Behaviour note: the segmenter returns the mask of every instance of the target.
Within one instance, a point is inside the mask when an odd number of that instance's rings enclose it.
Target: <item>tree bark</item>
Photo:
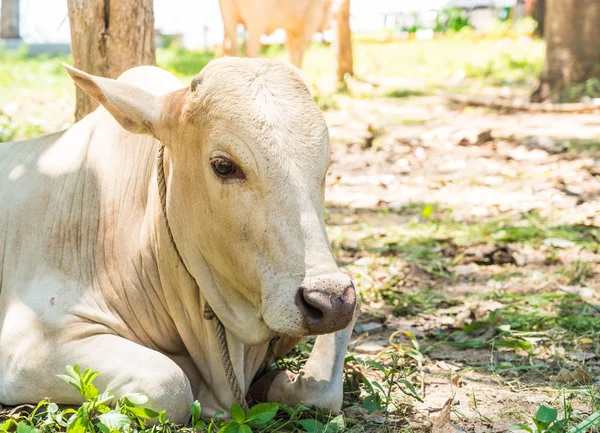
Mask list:
[[[537,26],[535,31],[535,35],[541,38],[545,37],[544,36],[544,32],[545,10],[545,6],[546,0],[536,0],[533,4],[531,14],[533,19],[537,21]]]
[[[343,82],[346,74],[352,75],[354,74],[353,67],[352,36],[350,26],[350,0],[338,0],[337,9],[335,12],[336,39],[334,49],[336,53],[337,61],[337,69],[336,73],[338,82]]]
[[[1,6],[0,23],[0,39],[20,39],[19,20],[19,0],[2,0]]]
[[[153,4],[153,0],[68,0],[68,4],[71,33],[71,48],[74,66],[91,74],[115,79],[128,68],[143,65],[155,65],[155,46]],[[76,107],[75,117],[78,121],[96,108],[98,104],[78,87],[76,93]]]
[[[546,43],[546,57],[539,84],[530,97],[532,102],[570,102],[578,99],[583,95],[586,82],[593,78],[600,78],[600,43],[600,0],[546,0],[546,6],[544,28]]]
[[[526,4],[525,0],[517,0],[517,1],[515,5],[512,9],[510,13],[510,18],[514,21],[524,18],[526,15]]]

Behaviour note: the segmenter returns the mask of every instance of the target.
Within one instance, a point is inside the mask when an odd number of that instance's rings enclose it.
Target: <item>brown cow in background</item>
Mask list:
[[[349,13],[338,13],[345,10],[349,11],[349,0],[220,0],[220,4],[224,25],[223,55],[237,55],[238,51],[237,42],[237,25],[242,24],[249,33],[246,48],[246,56],[255,57],[259,56],[261,34],[268,35],[280,28],[284,29],[286,33],[286,40],[285,44],[289,54],[291,63],[297,67],[301,67],[304,54],[314,34],[332,28],[338,28],[338,34],[344,34],[349,40],[350,36],[350,31],[341,31],[340,26],[332,19],[341,15],[348,21]],[[336,43],[336,47],[348,47],[342,50],[350,53],[340,53],[348,64],[348,55],[352,64],[350,43]],[[342,74],[353,71],[346,66]]]

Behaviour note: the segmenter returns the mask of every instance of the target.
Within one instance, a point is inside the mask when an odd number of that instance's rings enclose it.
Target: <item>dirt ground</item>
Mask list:
[[[383,327],[357,336],[351,347],[355,358],[385,360],[385,348],[390,348],[389,336],[397,330],[410,331],[416,338],[425,357],[412,376],[423,402],[395,394],[407,406],[392,430],[404,425],[416,430],[430,431],[431,424],[449,398],[454,397],[452,421],[457,429],[475,432],[502,432],[518,422],[527,422],[542,403],[562,409],[566,401],[583,416],[595,408],[600,375],[597,326],[600,322],[600,145],[600,119],[597,114],[551,114],[524,112],[502,112],[448,104],[442,97],[428,96],[397,99],[344,100],[337,109],[326,112],[332,139],[332,162],[328,176],[326,199],[329,209],[330,235],[341,264],[354,277],[365,301],[360,322]],[[548,324],[519,329],[512,317],[503,320],[501,312],[533,304],[541,297],[549,301],[538,308],[552,310],[565,300],[561,296],[590,307],[591,326],[585,325],[575,333]],[[531,350],[520,350],[530,346],[497,347],[480,341],[494,341],[500,323],[518,340],[531,343]],[[466,326],[486,320],[495,311],[491,324],[470,333],[462,332]],[[408,338],[395,338],[403,358],[407,359]],[[419,242],[435,251],[428,256],[419,252]],[[583,275],[568,274],[571,268],[585,268]],[[572,318],[572,312],[558,315]]]

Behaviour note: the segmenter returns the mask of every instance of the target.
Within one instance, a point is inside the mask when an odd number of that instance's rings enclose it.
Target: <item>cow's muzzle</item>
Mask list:
[[[348,326],[353,318],[356,306],[356,290],[350,278],[341,273],[332,277],[321,276],[305,279],[303,286],[298,289],[295,302],[302,315],[310,334],[314,335],[331,333],[342,329]]]

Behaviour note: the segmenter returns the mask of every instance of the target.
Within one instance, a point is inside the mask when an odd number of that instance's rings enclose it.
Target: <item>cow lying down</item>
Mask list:
[[[169,72],[153,67],[138,67],[125,72],[118,80],[104,79],[67,67],[74,82],[103,106],[65,131],[25,142],[0,144],[0,404],[34,403],[45,397],[64,404],[81,403],[75,390],[54,376],[75,363],[101,372],[96,384],[118,396],[136,391],[150,396],[149,408],[166,410],[172,422],[186,422],[191,401],[199,399],[205,415],[228,411],[235,397],[226,374],[217,328],[221,322],[233,375],[244,396],[249,392],[258,399],[333,409],[341,408],[344,357],[356,310],[356,291],[350,279],[338,270],[327,239],[323,217],[325,175],[330,159],[327,124],[295,68],[266,60],[225,58],[210,63],[186,88]],[[280,372],[257,378],[267,359],[285,354],[302,336],[319,335],[302,374]],[[212,311],[218,320],[209,320],[205,312]]]

